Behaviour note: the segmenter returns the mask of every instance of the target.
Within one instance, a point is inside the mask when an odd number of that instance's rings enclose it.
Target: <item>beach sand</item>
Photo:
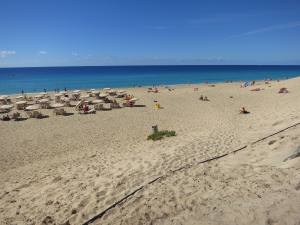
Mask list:
[[[207,85],[173,85],[174,91],[161,87],[159,93],[147,93],[146,87],[126,89],[140,99],[138,103],[147,106],[117,109],[110,111],[100,111],[92,115],[80,115],[71,108],[66,108],[67,112],[74,112],[69,116],[53,116],[51,110],[42,110],[51,117],[43,119],[30,119],[23,121],[0,121],[0,225],[29,225],[40,224],[75,225],[83,224],[140,187],[138,191],[108,210],[91,224],[194,224],[213,225],[217,224],[240,225],[244,224],[269,225],[300,224],[300,157],[284,161],[300,147],[300,125],[289,129],[255,144],[254,141],[300,122],[300,77],[279,82],[271,81],[269,85],[259,81],[253,88],[265,88],[261,91],[250,91],[252,87],[240,88],[240,83],[224,83],[211,87]],[[155,142],[147,140],[154,124],[160,129],[176,130],[177,135]],[[233,151],[244,146],[241,151],[204,163],[199,162]],[[239,114],[239,109],[243,106],[252,113],[246,115]],[[286,87],[290,92],[286,94],[277,94],[280,87]],[[200,94],[208,96],[210,101],[198,101]],[[157,111],[154,107],[154,99],[164,108]],[[198,87],[199,91],[194,91],[194,87]]]

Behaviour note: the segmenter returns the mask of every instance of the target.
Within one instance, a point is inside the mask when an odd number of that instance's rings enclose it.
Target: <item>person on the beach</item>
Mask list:
[[[279,92],[277,93],[288,93],[288,92],[287,88],[280,88]]]
[[[89,111],[89,108],[87,104],[84,104],[83,108],[83,112],[86,113]]]
[[[246,107],[242,107],[240,110],[240,113],[245,114],[251,113],[244,108]]]

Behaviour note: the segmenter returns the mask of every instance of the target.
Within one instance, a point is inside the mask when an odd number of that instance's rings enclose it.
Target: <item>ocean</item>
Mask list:
[[[46,67],[24,68],[0,68],[0,94],[6,94],[19,93],[23,90],[25,92],[40,92],[44,90],[51,91],[55,89],[83,89],[111,87],[113,88],[118,87],[148,86],[157,85],[189,84],[209,82],[214,83],[228,81],[246,81],[268,79],[283,79],[300,76],[300,66],[222,66],[200,66],[98,66],[76,67]]]

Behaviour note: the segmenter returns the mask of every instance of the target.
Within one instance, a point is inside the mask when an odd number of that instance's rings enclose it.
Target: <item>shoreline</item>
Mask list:
[[[116,90],[121,89],[128,90],[140,88],[151,88],[156,87],[160,88],[171,87],[181,87],[195,85],[202,87],[201,86],[209,85],[226,84],[240,84],[245,82],[249,82],[252,80],[242,80],[236,81],[238,80],[235,80],[231,81],[227,81],[211,82],[191,83],[186,83],[170,84],[150,85],[144,85],[138,86],[140,85],[133,86],[109,87],[112,89]],[[78,89],[84,92],[86,92],[90,90],[90,89],[94,89],[102,91],[105,87],[98,88],[93,87],[85,89],[87,88],[82,89],[78,88],[71,89],[67,89],[68,93]],[[22,93],[4,93],[0,92],[0,95],[6,95],[13,96],[22,95]],[[33,95],[39,93],[44,93],[43,89],[42,91],[30,92],[24,92],[24,94],[29,95]],[[279,79],[279,81],[289,80],[292,79],[300,77],[300,75],[297,75],[297,76],[285,79]],[[255,82],[259,83],[263,82],[270,81],[269,79],[263,79],[261,80],[255,80]],[[53,94],[56,92],[53,90],[47,90],[47,92],[45,93]],[[64,89],[59,89],[60,91],[64,91]],[[270,80],[272,81],[276,80],[274,79],[275,80]]]

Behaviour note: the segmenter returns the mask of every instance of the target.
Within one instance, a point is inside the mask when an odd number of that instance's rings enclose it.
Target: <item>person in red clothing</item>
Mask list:
[[[89,108],[87,104],[86,103],[83,107],[84,114],[85,112],[86,114],[89,110]]]

